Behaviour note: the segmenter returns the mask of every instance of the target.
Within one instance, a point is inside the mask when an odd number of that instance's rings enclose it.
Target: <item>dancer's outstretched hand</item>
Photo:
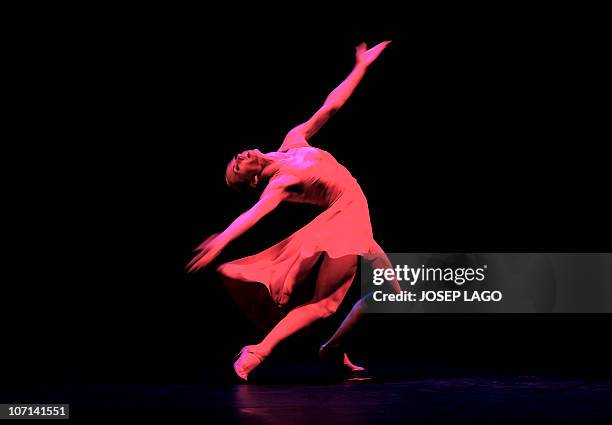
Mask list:
[[[220,253],[223,247],[218,237],[218,233],[211,236],[194,249],[194,251],[198,251],[194,258],[189,262],[185,269],[189,272],[194,272],[204,268],[214,260]]]
[[[367,49],[366,43],[362,43],[356,47],[356,63],[362,65],[368,66],[378,57],[391,41],[384,41],[369,49]]]

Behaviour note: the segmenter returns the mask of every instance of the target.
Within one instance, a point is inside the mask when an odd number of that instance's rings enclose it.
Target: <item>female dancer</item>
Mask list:
[[[389,265],[385,254],[373,238],[367,201],[359,185],[346,168],[339,164],[330,153],[310,146],[308,141],[322,126],[348,99],[364,75],[368,67],[388,45],[387,40],[368,50],[364,42],[356,48],[356,65],[350,74],[328,97],[321,108],[307,121],[290,130],[277,152],[264,153],[256,149],[238,153],[229,163],[226,170],[226,184],[239,190],[257,186],[264,179],[269,180],[258,202],[239,217],[224,231],[207,239],[197,249],[198,253],[187,267],[190,272],[203,268],[216,258],[227,244],[245,232],[283,201],[316,204],[326,209],[316,218],[286,239],[260,253],[221,265],[218,270],[228,286],[233,286],[236,298],[246,301],[247,310],[259,309],[258,317],[262,318],[261,309],[269,306],[265,319],[272,320],[277,323],[259,344],[243,347],[233,369],[240,378],[247,380],[248,374],[264,360],[279,342],[320,319],[328,317],[336,311],[354,279],[359,255],[375,263]],[[361,300],[356,304],[335,334],[319,351],[322,356],[339,352],[342,339],[360,317],[367,305]],[[306,299],[299,300],[298,294],[305,293],[300,286],[317,263],[319,267],[314,289]],[[257,299],[253,287],[262,284],[267,288],[266,299]],[[345,353],[340,355],[346,367],[355,370],[363,369],[352,364]]]

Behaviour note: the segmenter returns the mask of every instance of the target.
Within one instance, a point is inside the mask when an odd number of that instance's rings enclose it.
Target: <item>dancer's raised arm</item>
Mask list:
[[[260,219],[273,210],[285,199],[287,194],[284,188],[294,183],[292,176],[282,176],[271,180],[256,204],[233,221],[231,225],[224,231],[210,237],[197,247],[194,251],[199,251],[186,267],[188,272],[193,272],[205,267],[217,257],[229,242],[239,237],[257,223]]]
[[[315,134],[328,120],[335,112],[342,107],[351,95],[363,77],[367,68],[380,54],[391,41],[385,41],[368,50],[365,43],[361,43],[356,49],[356,62],[355,66],[349,75],[340,85],[329,94],[324,103],[316,113],[307,121],[293,128],[286,136],[279,150],[287,149],[298,143],[303,143]]]

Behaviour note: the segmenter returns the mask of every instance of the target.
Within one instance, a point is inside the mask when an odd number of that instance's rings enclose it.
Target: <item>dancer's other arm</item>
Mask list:
[[[248,230],[267,214],[272,211],[286,198],[287,194],[285,188],[295,182],[291,176],[282,176],[271,180],[261,196],[258,202],[232,222],[232,223],[226,230],[207,239],[194,250],[199,251],[186,267],[188,272],[196,271],[205,267],[216,258],[227,245],[233,240],[237,238]]]
[[[279,150],[283,150],[288,148],[293,144],[307,140],[313,136],[329,119],[336,111],[342,107],[351,95],[363,77],[367,68],[380,54],[391,41],[385,41],[368,50],[365,43],[361,43],[356,49],[356,63],[354,68],[345,80],[335,89],[329,94],[324,103],[316,113],[307,121],[293,128],[286,136]]]

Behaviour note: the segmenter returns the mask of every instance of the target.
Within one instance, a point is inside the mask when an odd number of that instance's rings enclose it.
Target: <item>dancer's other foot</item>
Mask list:
[[[248,377],[249,373],[253,370],[266,358],[255,350],[254,346],[246,346],[241,349],[239,354],[237,355],[238,359],[233,363],[234,370],[238,377],[239,377],[245,381],[248,381]]]
[[[320,348],[319,353],[319,357],[323,360],[337,365],[342,364],[344,368],[345,368],[352,372],[356,372],[366,370],[362,366],[356,365],[352,363],[347,354],[342,352],[339,346],[327,344],[323,344]]]
[[[363,371],[366,369],[363,367],[352,363],[347,354],[348,353],[344,353],[343,359],[343,363],[344,367],[348,368],[351,372],[358,372]]]

